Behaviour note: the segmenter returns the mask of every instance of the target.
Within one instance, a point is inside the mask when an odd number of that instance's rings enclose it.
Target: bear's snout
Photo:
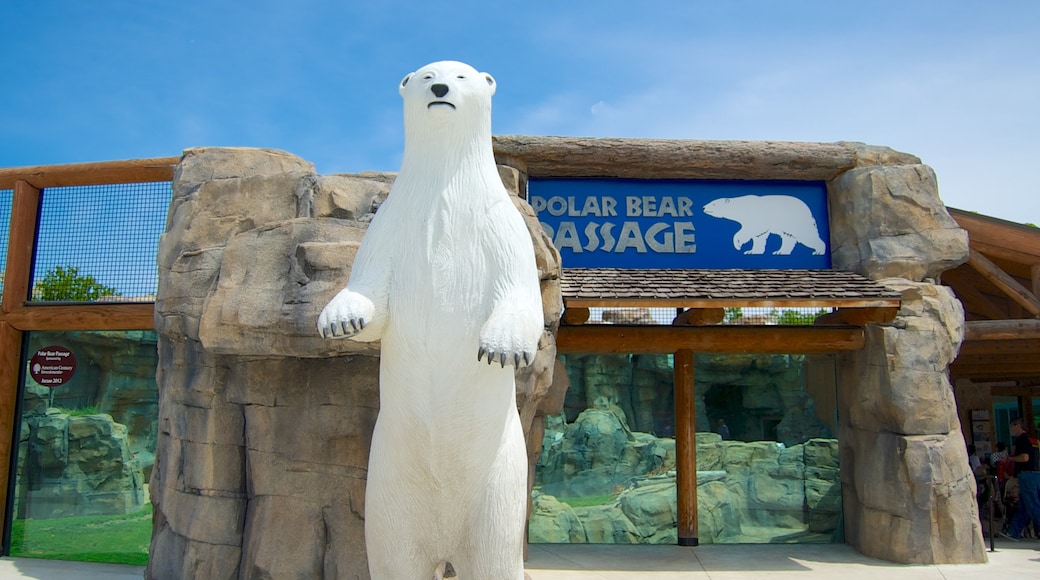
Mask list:
[[[445,96],[449,92],[449,88],[446,84],[436,83],[438,84],[433,84],[430,88],[436,97],[441,98]]]

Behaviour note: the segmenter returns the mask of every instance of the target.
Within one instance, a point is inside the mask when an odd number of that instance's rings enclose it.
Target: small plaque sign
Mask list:
[[[60,346],[52,345],[40,349],[31,357],[29,367],[31,377],[39,384],[51,388],[56,388],[68,382],[74,376],[76,369],[76,359],[74,354],[67,348]]]

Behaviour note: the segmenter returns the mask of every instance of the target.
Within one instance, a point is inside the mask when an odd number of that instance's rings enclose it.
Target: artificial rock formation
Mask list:
[[[159,332],[159,435],[151,488],[155,517],[148,578],[368,578],[363,532],[365,478],[371,433],[378,408],[378,344],[321,340],[314,325],[321,307],[346,283],[354,254],[374,211],[387,194],[393,174],[317,175],[309,162],[275,150],[210,148],[187,150],[176,171],[167,229],[159,244],[160,287],[156,302],[156,327]],[[532,232],[542,284],[546,328],[535,364],[517,374],[518,404],[525,430],[531,430],[541,400],[550,390],[555,352],[553,332],[563,306],[558,287],[559,259],[525,202],[515,199]],[[519,190],[517,172],[503,167],[502,178],[511,192]]]
[[[946,370],[955,358],[964,334],[964,310],[948,288],[934,284],[933,278],[968,259],[967,234],[956,225],[940,201],[934,172],[914,157],[885,150],[857,146],[857,166],[828,182],[834,268],[858,272],[902,294],[902,305],[896,318],[889,323],[868,325],[865,348],[840,356],[839,399],[842,478],[847,542],[866,555],[897,562],[923,564],[985,562],[986,557],[975,497],[975,480],[968,467],[953,394]]]

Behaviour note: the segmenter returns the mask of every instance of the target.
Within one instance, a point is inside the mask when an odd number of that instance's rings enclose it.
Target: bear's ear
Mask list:
[[[399,91],[403,96],[403,92],[406,86],[414,74],[415,73],[410,73],[404,77],[400,83],[399,87]]]
[[[494,95],[497,87],[495,79],[491,75],[487,73],[481,73],[481,74],[488,84],[490,88],[490,95]]]

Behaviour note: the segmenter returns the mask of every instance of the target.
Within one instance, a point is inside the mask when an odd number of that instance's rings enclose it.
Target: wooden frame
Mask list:
[[[36,331],[87,330],[154,330],[154,303],[134,303],[32,304],[28,300],[42,189],[49,187],[115,184],[170,181],[179,157],[64,165],[0,169],[0,189],[13,189],[8,250],[2,297],[0,301],[0,463],[0,513],[6,516],[12,452],[24,333]]]

